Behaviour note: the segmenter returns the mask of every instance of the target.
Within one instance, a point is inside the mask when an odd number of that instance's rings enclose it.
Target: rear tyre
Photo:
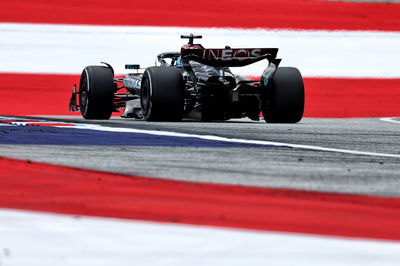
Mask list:
[[[113,73],[110,68],[103,66],[88,66],[83,69],[80,81],[79,99],[80,103],[80,109],[82,116],[86,119],[109,119],[114,109],[114,98],[115,86],[113,78]]]
[[[143,75],[141,89],[141,103],[144,119],[148,121],[179,121],[182,119],[184,107],[184,85],[182,75],[178,69],[171,67],[151,67],[146,69]]]
[[[267,123],[298,123],[302,118],[304,110],[304,86],[302,77],[300,72],[297,68],[289,67],[279,67],[277,70],[270,84],[268,84],[266,89],[267,91],[263,101],[262,111],[264,118]]]

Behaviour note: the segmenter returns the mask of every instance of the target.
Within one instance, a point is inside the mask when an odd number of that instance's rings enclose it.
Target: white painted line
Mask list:
[[[228,142],[235,143],[252,144],[264,146],[269,146],[291,148],[301,149],[325,152],[331,152],[356,155],[371,156],[381,157],[400,158],[400,154],[381,153],[373,152],[352,150],[344,149],[320,147],[320,146],[296,144],[269,141],[257,140],[251,140],[234,138],[230,138],[218,136],[210,135],[203,135],[183,133],[167,131],[148,130],[129,128],[110,127],[99,125],[94,124],[74,123],[70,123],[66,122],[66,124],[73,124],[77,127],[74,128],[86,129],[109,132],[114,132],[135,133],[156,135],[161,136],[178,137],[182,137],[195,138],[214,141]],[[29,121],[24,122],[12,122],[12,124],[23,125],[27,124]],[[16,117],[0,117],[2,119],[19,119]],[[71,128],[71,126],[56,126],[58,127],[67,128]],[[46,123],[61,123],[54,121],[54,122],[46,121]]]
[[[369,77],[400,78],[400,32],[348,31],[312,31],[228,29],[205,28],[117,26],[55,25],[48,24],[10,23],[0,23],[0,72],[8,72],[27,73],[31,72],[44,73],[80,73],[85,66],[97,64],[102,61],[108,62],[115,68],[117,73],[125,73],[124,65],[128,63],[136,63],[145,66],[153,66],[157,54],[167,51],[178,51],[185,42],[178,37],[183,33],[196,33],[204,35],[201,42],[205,47],[214,48],[230,45],[232,47],[278,47],[280,50],[278,54],[283,59],[282,66],[294,66],[299,68],[304,76],[311,77]],[[266,66],[266,62],[260,62],[247,67],[233,69],[234,73],[245,75],[260,75]]]
[[[186,137],[202,139],[206,140],[227,142],[236,143],[250,144],[270,146],[279,147],[294,148],[311,150],[327,152],[335,152],[349,154],[371,156],[385,157],[400,158],[400,154],[396,154],[380,153],[359,151],[343,149],[329,148],[322,147],[318,146],[308,145],[292,144],[288,143],[276,142],[257,140],[250,140],[233,138],[229,138],[211,135],[205,135],[191,134],[167,131],[149,130],[136,129],[132,128],[128,128],[108,127],[100,125],[79,123],[80,124],[71,123],[67,124],[75,124],[77,128],[95,130],[99,131],[112,132],[135,133],[156,135],[160,136],[177,137]],[[12,124],[19,125],[25,125],[31,121],[25,122],[12,122]],[[68,128],[72,128],[69,126],[58,126],[56,127]],[[56,122],[46,121],[49,123],[60,123]]]
[[[395,120],[395,119],[399,119],[400,118],[396,118],[392,117],[394,118],[380,118],[381,121],[387,122],[396,123],[400,124],[400,121],[399,120]]]
[[[98,266],[113,265],[126,266],[131,265],[172,266],[218,266],[223,265],[236,266],[243,265],[262,266],[266,265],[327,266],[357,265],[370,266],[374,265],[387,266],[397,266],[400,259],[400,242],[364,240],[346,238],[315,236],[298,234],[280,233],[228,229],[215,227],[195,226],[101,218],[48,214],[23,211],[0,209],[0,263],[5,266],[14,265],[49,266],[59,265]]]
[[[197,138],[207,140],[227,142],[235,143],[252,144],[269,146],[302,149],[317,151],[328,152],[333,152],[347,154],[370,156],[385,157],[396,158],[400,158],[400,154],[395,154],[383,153],[360,151],[343,149],[331,148],[320,147],[320,146],[296,144],[277,142],[258,140],[252,140],[233,138],[229,138],[211,135],[203,135],[182,133],[166,131],[146,130],[127,128],[107,127],[99,125],[87,124],[79,124],[84,126],[80,127],[84,129],[89,129],[102,131],[115,132],[126,132],[148,134],[164,136],[181,137],[186,137]]]

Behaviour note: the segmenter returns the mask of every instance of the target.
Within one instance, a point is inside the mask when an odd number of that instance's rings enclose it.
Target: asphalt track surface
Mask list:
[[[320,151],[309,149],[267,146],[253,147],[206,147],[177,145],[165,146],[143,145],[109,145],[32,145],[0,144],[0,156],[96,170],[157,178],[227,184],[238,184],[250,186],[301,189],[304,190],[400,197],[400,158],[393,158],[386,156],[347,154],[342,152]],[[383,121],[378,118],[348,119],[327,119],[307,118],[296,124],[269,124],[244,120],[208,123],[187,121],[175,123],[148,122],[115,117],[107,121],[85,121],[78,117],[47,117],[52,121],[59,121],[87,123],[113,127],[175,132],[202,135],[211,135],[229,138],[269,141],[359,151],[400,155],[399,129],[400,124]]]

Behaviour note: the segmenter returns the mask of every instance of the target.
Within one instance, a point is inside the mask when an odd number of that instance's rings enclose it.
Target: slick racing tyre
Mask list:
[[[83,71],[81,76],[80,83],[79,97],[81,114],[86,119],[109,119],[114,109],[114,96],[115,86],[113,78],[113,73],[110,68],[103,66],[87,66]]]
[[[184,85],[182,75],[180,71],[173,67],[151,67],[146,69],[142,77],[141,90],[141,103],[144,119],[148,121],[179,121],[182,119],[184,107]]]
[[[303,80],[300,72],[297,68],[289,67],[279,67],[276,72],[270,84],[267,85],[266,90],[266,94],[264,97],[262,111],[264,118],[267,123],[297,123],[302,119],[304,108],[304,89]]]

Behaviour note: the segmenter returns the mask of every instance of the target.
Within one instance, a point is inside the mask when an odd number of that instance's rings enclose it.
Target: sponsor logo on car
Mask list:
[[[227,61],[235,59],[238,60],[244,60],[253,57],[257,57],[261,56],[261,49],[204,49],[203,52],[203,58],[206,59],[211,59],[222,60]]]

